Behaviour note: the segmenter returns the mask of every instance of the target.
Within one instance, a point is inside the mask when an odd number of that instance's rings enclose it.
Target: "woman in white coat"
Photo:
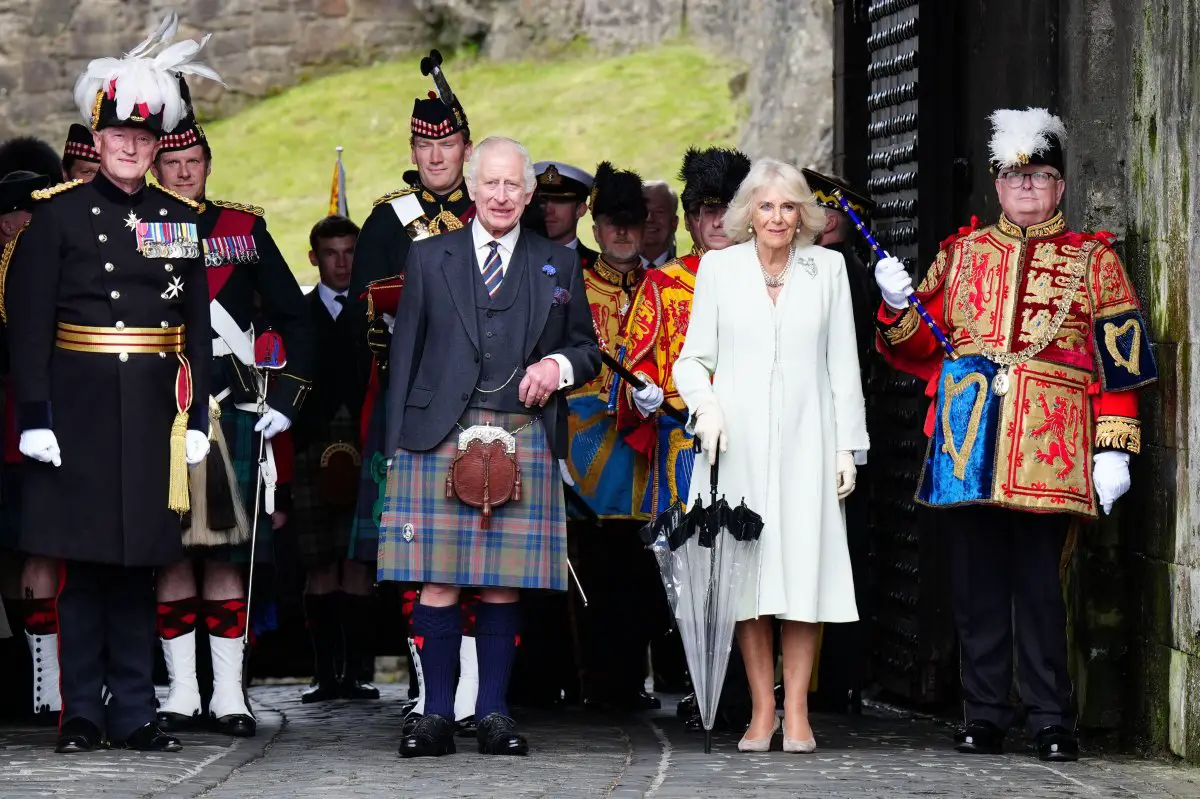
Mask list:
[[[697,457],[696,475],[706,475],[711,460],[720,451],[719,490],[733,505],[743,500],[764,517],[757,572],[745,583],[737,613],[737,634],[753,700],[753,719],[738,748],[743,751],[766,751],[779,728],[774,695],[773,617],[781,618],[785,692],[784,751],[812,752],[817,744],[808,720],[807,696],[820,622],[853,622],[858,618],[841,501],[855,488],[854,452],[869,448],[848,279],[842,255],[811,244],[826,219],[798,168],[765,158],[755,162],[727,211],[724,227],[736,245],[708,253],[701,259],[688,333],[674,372],[677,386],[688,407],[703,450]],[[709,482],[697,476],[696,487]]]

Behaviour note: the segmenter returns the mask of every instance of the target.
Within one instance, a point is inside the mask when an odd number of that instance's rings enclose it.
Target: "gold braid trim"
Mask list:
[[[217,207],[230,209],[249,213],[259,217],[263,217],[265,212],[261,207],[228,201],[216,200],[208,200],[207,202],[212,205]]]
[[[187,205],[198,212],[201,210],[201,203],[183,196],[157,183],[151,183],[150,185],[159,191]]]
[[[56,195],[84,184],[83,180],[77,179],[54,185],[45,189],[34,190],[31,194],[32,199],[37,200],[44,200],[49,199]]]
[[[890,326],[883,327],[881,332],[886,340],[890,345],[896,345],[908,339],[920,328],[921,320],[914,308],[910,305],[897,322]]]
[[[15,235],[4,247],[2,253],[0,253],[0,321],[7,323],[5,296],[7,274],[12,256],[15,250],[18,241],[25,228],[21,228]]]
[[[388,202],[402,196],[416,192],[418,190],[410,186],[393,191],[381,196],[374,201],[373,207]]]
[[[1141,438],[1140,421],[1134,418],[1118,416],[1101,416],[1096,421],[1095,446],[1099,448],[1119,449],[1134,454],[1139,454],[1141,449]]]

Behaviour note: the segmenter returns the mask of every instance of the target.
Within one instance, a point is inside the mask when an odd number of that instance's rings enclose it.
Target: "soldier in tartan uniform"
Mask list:
[[[411,246],[391,351],[386,448],[391,454],[379,552],[379,580],[424,583],[412,620],[425,677],[425,715],[401,741],[401,756],[434,756],[454,752],[453,687],[461,639],[460,585],[482,588],[476,628],[480,684],[476,706],[479,751],[490,754],[525,754],[528,746],[508,714],[506,692],[519,629],[519,589],[566,590],[566,538],[564,501],[556,459],[567,455],[565,389],[588,382],[598,373],[599,357],[576,253],[519,228],[519,220],[536,187],[532,162],[525,148],[511,139],[491,138],[476,149],[467,183],[477,206],[477,218],[468,228]],[[460,500],[462,485],[448,480],[449,468],[459,454],[460,434],[477,442],[492,435],[504,441],[520,469],[520,491],[486,517]]]
[[[417,169],[404,172],[404,187],[377,198],[357,241],[349,291],[352,302],[359,298],[366,301],[367,342],[374,358],[361,416],[364,442],[356,512],[351,531],[349,559],[366,564],[375,564],[379,547],[379,525],[382,516],[387,453],[383,448],[390,341],[402,287],[407,253],[412,242],[463,228],[474,217],[475,207],[464,183],[463,168],[473,149],[468,118],[458,98],[450,92],[439,69],[441,95],[431,92],[429,97],[415,99],[410,121],[411,158]],[[455,717],[464,735],[473,732],[477,665],[468,614],[465,610]],[[419,655],[410,630],[407,636],[410,680],[407,725],[415,724],[423,709]],[[402,587],[402,607],[411,609],[417,598],[417,586]],[[422,65],[426,75],[430,64],[427,58]]]
[[[204,398],[210,409],[215,437],[212,455],[192,474],[193,510],[185,522],[184,540],[189,556],[158,573],[158,621],[171,690],[159,713],[160,723],[169,729],[184,729],[198,722],[202,704],[196,666],[198,621],[207,632],[214,680],[206,721],[217,730],[235,736],[253,736],[257,727],[242,685],[247,599],[243,569],[252,556],[259,562],[270,559],[272,529],[282,522],[273,508],[275,477],[272,438],[291,427],[311,387],[312,322],[299,285],[267,229],[262,208],[206,197],[206,187],[212,164],[212,150],[189,104],[186,118],[164,138],[153,167],[158,182],[197,203],[208,285],[214,358],[199,367],[211,370],[212,396]],[[285,369],[272,374],[262,415],[254,377],[254,337],[258,298],[263,317],[282,334],[286,355]],[[255,552],[249,552],[257,492],[260,436],[266,440],[263,496]],[[203,559],[203,581],[198,587],[194,561]],[[186,83],[180,80],[181,95],[190,103]]]

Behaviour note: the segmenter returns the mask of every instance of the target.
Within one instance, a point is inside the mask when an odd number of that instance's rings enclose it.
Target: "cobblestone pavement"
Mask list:
[[[716,734],[712,755],[702,754],[702,735],[686,730],[669,712],[609,719],[580,711],[519,715],[534,752],[529,758],[496,758],[477,755],[472,739],[460,739],[458,755],[405,762],[396,756],[400,686],[385,686],[382,702],[301,705],[298,686],[269,686],[252,690],[260,725],[257,738],[238,741],[209,734],[188,734],[183,754],[151,756],[132,752],[104,752],[66,757],[52,754],[53,730],[0,728],[0,795],[7,799],[54,796],[142,797],[157,799],[260,797],[264,799],[370,797],[473,797],[503,799],[594,797],[629,799],[841,797],[1136,797],[1140,799],[1200,798],[1200,772],[1157,761],[1092,756],[1078,763],[1051,767],[1020,751],[997,758],[965,758],[949,749],[949,730],[934,722],[877,714],[854,718],[827,716],[813,718],[820,748],[815,755],[739,754],[733,734]]]

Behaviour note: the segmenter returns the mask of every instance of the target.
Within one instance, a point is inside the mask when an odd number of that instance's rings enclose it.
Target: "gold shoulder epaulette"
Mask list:
[[[12,256],[22,233],[26,230],[23,226],[3,248],[2,252],[0,252],[0,320],[7,324],[6,305],[4,301],[4,295],[6,286],[7,274]],[[48,189],[41,191],[50,191]]]
[[[31,195],[34,200],[45,200],[83,184],[85,181],[78,179],[60,183],[45,189],[34,190]]]
[[[373,202],[373,207],[388,202],[397,198],[408,194],[415,193],[419,189],[409,186],[388,193],[380,197]]]
[[[152,183],[151,185],[158,190],[198,211],[200,210],[200,203],[194,200],[185,197],[157,183]]]
[[[252,214],[256,216],[263,217],[265,212],[261,207],[228,201],[218,200],[208,200],[209,204],[218,207],[241,211]]]

